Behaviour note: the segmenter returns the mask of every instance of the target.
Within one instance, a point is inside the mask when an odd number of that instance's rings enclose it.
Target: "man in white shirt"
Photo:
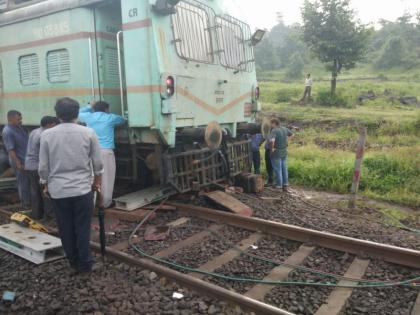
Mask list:
[[[302,101],[306,101],[306,100],[310,101],[311,97],[311,93],[313,82],[312,77],[311,79],[311,74],[308,74],[305,80],[305,87],[304,94],[302,100]]]

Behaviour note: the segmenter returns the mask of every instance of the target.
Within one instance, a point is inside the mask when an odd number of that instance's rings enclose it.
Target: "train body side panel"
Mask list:
[[[98,81],[96,63],[96,52],[94,42],[94,24],[92,10],[84,8],[77,8],[14,24],[7,25],[0,28],[0,36],[2,40],[0,44],[0,60],[2,64],[4,86],[2,102],[0,108],[0,124],[5,124],[7,111],[13,109],[21,111],[24,116],[24,124],[37,126],[43,115],[54,113],[53,106],[57,98],[67,96],[76,98],[82,105],[93,99],[98,91]],[[47,69],[48,53],[64,51],[68,52],[69,74],[64,80],[55,80],[51,79]],[[38,64],[34,64],[31,70],[39,73],[33,75],[34,79],[32,84],[23,83],[20,58],[35,55]]]

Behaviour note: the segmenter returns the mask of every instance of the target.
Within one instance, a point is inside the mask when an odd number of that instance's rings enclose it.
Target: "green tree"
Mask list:
[[[327,70],[331,72],[332,76],[331,83],[331,96],[336,94],[337,77],[342,69],[350,69],[354,68],[357,62],[361,61],[366,54],[369,42],[370,29],[356,20],[354,11],[349,7],[349,0],[306,0],[302,9],[303,27],[303,39],[312,51],[318,58],[321,62],[326,64]]]
[[[295,79],[302,76],[303,69],[305,64],[303,59],[300,53],[296,53],[291,56],[288,68],[286,75],[290,78]]]

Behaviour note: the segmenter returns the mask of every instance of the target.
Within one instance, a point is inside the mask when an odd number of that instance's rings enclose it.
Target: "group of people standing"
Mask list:
[[[41,127],[32,131],[30,136],[22,126],[22,115],[18,111],[12,110],[7,113],[8,123],[3,129],[2,137],[5,148],[8,152],[10,164],[16,175],[20,200],[24,209],[32,209],[31,216],[35,219],[49,219],[53,210],[57,222],[64,250],[72,268],[79,273],[89,273],[92,269],[93,261],[90,249],[90,232],[91,216],[94,205],[93,191],[101,192],[103,205],[107,208],[111,206],[116,169],[114,151],[115,147],[114,130],[116,126],[125,124],[126,120],[121,116],[109,113],[109,104],[101,101],[80,109],[79,102],[70,98],[63,98],[58,100],[55,106],[56,117],[45,116],[41,120]],[[87,127],[80,125],[84,123]]]
[[[260,175],[261,156],[260,151],[260,147],[265,141],[265,163],[267,175],[268,178],[265,187],[273,186],[277,189],[281,189],[286,192],[288,191],[288,184],[289,186],[288,177],[289,179],[288,172],[287,161],[288,153],[287,151],[289,139],[294,135],[288,128],[280,126],[280,123],[278,119],[271,119],[271,133],[265,140],[261,134],[252,135],[251,140],[251,146],[253,161],[254,172]]]

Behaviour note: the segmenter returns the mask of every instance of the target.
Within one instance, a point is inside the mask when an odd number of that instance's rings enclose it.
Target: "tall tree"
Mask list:
[[[350,69],[354,68],[357,62],[362,60],[368,49],[370,29],[355,19],[355,12],[349,7],[349,0],[306,0],[302,9],[303,27],[303,39],[320,61],[326,64],[327,70],[331,71],[332,75],[331,84],[331,94],[336,95],[337,76],[343,69]]]

